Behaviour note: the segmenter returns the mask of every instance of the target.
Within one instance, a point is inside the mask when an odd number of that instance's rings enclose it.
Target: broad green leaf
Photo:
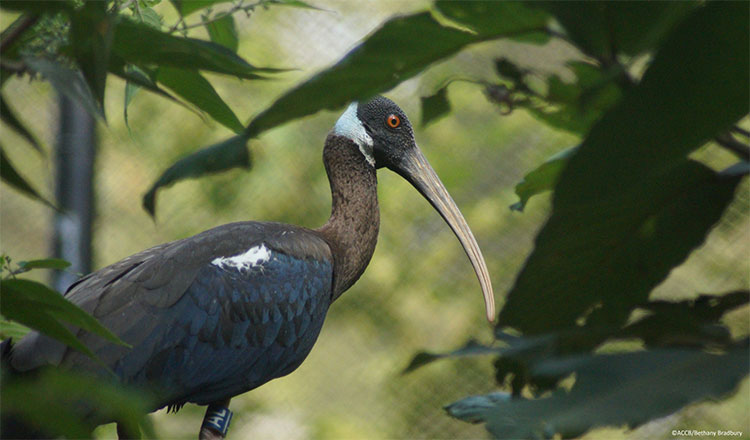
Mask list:
[[[479,32],[471,33],[443,26],[428,12],[390,19],[333,66],[321,72],[284,94],[269,107],[253,119],[247,129],[248,136],[254,137],[266,130],[294,119],[308,115],[324,109],[336,109],[354,100],[365,99],[387,90],[416,75],[432,63],[448,57],[470,44],[492,39],[536,31],[544,28],[547,22],[547,14],[533,7],[519,2],[464,2],[451,5],[449,1],[444,7],[450,7],[454,15],[463,14],[463,22],[480,22]],[[488,14],[495,18],[490,26],[485,18]]]
[[[114,18],[106,13],[106,2],[87,2],[83,8],[78,9],[72,14],[69,37],[71,41],[70,48],[77,65],[89,86],[100,110],[104,115],[104,99],[108,65],[113,36]]]
[[[161,17],[159,14],[149,7],[145,7],[141,9],[139,18],[141,19],[143,23],[155,29],[160,30],[162,22],[161,21]]]
[[[540,363],[533,370],[534,374],[558,376],[575,373],[576,381],[570,392],[559,391],[548,397],[537,399],[498,399],[490,410],[473,414],[475,419],[484,420],[489,431],[497,438],[530,438],[553,437],[556,433],[565,438],[577,437],[594,427],[627,425],[632,428],[654,419],[668,415],[693,402],[722,397],[733,391],[748,372],[748,350],[746,346],[735,348],[722,355],[705,353],[699,350],[655,350],[613,355],[602,355],[555,359]]]
[[[18,263],[19,267],[25,270],[38,269],[48,269],[63,270],[69,267],[71,263],[63,259],[57,258],[49,258],[45,259],[42,259],[26,261],[22,261]]]
[[[4,96],[0,96],[0,118],[13,129],[26,139],[35,149],[41,153],[44,152],[40,144],[35,137],[16,116],[13,110],[9,107],[6,99]]]
[[[41,322],[41,319],[47,319],[50,323],[44,324],[55,328],[68,330],[58,323],[62,321],[97,335],[111,342],[125,346],[129,346],[104,327],[93,317],[74,304],[65,299],[61,294],[38,282],[22,279],[6,279],[0,281],[0,298],[2,302],[2,314],[8,318],[16,320],[31,327],[36,328],[33,324]],[[81,343],[77,341],[76,349]],[[90,353],[87,348],[83,351]]]
[[[614,1],[604,2],[569,1],[562,2],[549,1],[539,5],[550,11],[565,29],[569,37],[580,49],[596,58],[612,59],[619,53],[634,55],[655,48],[669,31],[700,3],[689,1],[667,2],[663,1],[647,2]]]
[[[70,69],[56,62],[40,58],[24,58],[25,64],[32,70],[40,74],[61,94],[80,104],[85,109],[94,117],[102,119],[104,118],[102,111],[89,86],[80,71]]]
[[[219,18],[206,23],[205,26],[208,32],[210,38],[213,42],[221,45],[231,50],[236,53],[238,48],[238,36],[233,16],[228,14],[224,14]]]
[[[684,261],[693,249],[700,245],[732,199],[741,177],[724,178],[702,165],[688,160],[663,174],[649,177],[622,189],[619,193],[596,201],[560,204],[558,195],[565,175],[574,163],[575,154],[565,169],[555,191],[553,214],[536,238],[535,248],[518,277],[500,314],[499,324],[514,327],[526,333],[542,333],[571,327],[593,307],[600,305],[595,316],[614,325],[625,321],[633,307],[646,300],[650,291],[665,278],[673,268]]]
[[[215,120],[236,133],[241,133],[244,127],[234,113],[218,94],[210,83],[195,70],[160,67],[156,73],[156,80],[160,83],[169,88],[176,94],[208,114]]]
[[[534,250],[518,276],[499,318],[499,325],[512,326],[526,333],[541,333],[572,326],[586,311],[599,304],[607,319],[617,322],[625,319],[633,304],[644,302],[649,292],[696,247],[700,245],[731,199],[740,178],[718,175],[704,166],[685,160],[686,156],[713,136],[727,129],[747,112],[748,82],[748,3],[711,3],[697,10],[668,37],[639,84],[635,87],[595,125],[563,171],[555,188],[552,215],[537,237]]]
[[[447,97],[447,85],[440,89],[433,95],[425,97],[421,97],[422,122],[422,126],[426,126],[429,123],[440,118],[450,112],[450,103]]]
[[[568,161],[569,157],[577,151],[578,147],[572,147],[556,154],[551,157],[541,165],[524,176],[524,178],[515,186],[515,193],[519,197],[519,201],[510,206],[511,210],[522,211],[531,196],[547,191],[552,190],[558,178]]]
[[[112,49],[113,53],[126,62],[142,66],[151,65],[155,66],[205,70],[231,75],[246,79],[258,79],[263,77],[258,75],[259,72],[273,72],[278,70],[254,67],[229,49],[218,44],[191,38],[179,37],[171,35],[125,17],[120,17],[116,27]]]
[[[4,340],[10,338],[17,340],[21,339],[24,336],[31,330],[28,327],[16,322],[0,318],[0,340]]]
[[[177,161],[162,174],[143,197],[143,206],[151,216],[155,215],[156,194],[159,189],[170,185],[180,180],[197,177],[222,171],[237,167],[249,168],[251,164],[250,155],[246,145],[248,139],[244,136],[235,136],[227,140],[198,151]]]
[[[41,196],[16,170],[5,154],[2,148],[0,146],[0,178],[6,183],[27,195],[42,202],[47,205],[54,208],[54,205]]]
[[[219,3],[224,3],[232,1],[230,0],[170,0],[180,14],[184,17],[196,11],[213,5]]]
[[[104,421],[116,420],[124,425],[129,433],[140,433],[139,424],[143,429],[144,438],[158,438],[146,415],[153,407],[147,396],[84,373],[52,369],[47,369],[32,377],[4,377],[2,390],[3,414],[11,414],[43,432],[47,438],[91,438],[91,431],[95,425]],[[93,416],[90,409],[95,409]]]

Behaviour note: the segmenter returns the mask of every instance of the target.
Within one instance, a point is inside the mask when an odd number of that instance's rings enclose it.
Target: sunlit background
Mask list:
[[[441,361],[407,375],[400,374],[417,350],[448,351],[473,338],[489,342],[492,330],[485,320],[479,285],[457,239],[424,199],[398,176],[384,170],[380,174],[381,233],[375,255],[363,278],[332,307],[317,345],[298,371],[233,400],[232,438],[282,439],[487,438],[483,427],[458,422],[445,415],[442,406],[467,395],[495,391],[490,358]],[[324,223],[330,210],[330,192],[321,160],[322,144],[340,112],[322,112],[277,128],[250,142],[254,168],[178,184],[160,192],[155,222],[141,207],[141,197],[166,167],[185,154],[231,136],[228,130],[176,104],[142,91],[137,94],[129,108],[129,129],[123,120],[123,81],[109,76],[106,101],[107,124],[99,124],[95,185],[94,267],[99,268],[158,243],[182,238],[224,223],[243,220],[271,220],[315,227]],[[448,90],[453,112],[434,124],[420,127],[419,97],[431,94],[449,78],[494,80],[494,58],[505,57],[539,72],[555,72],[569,78],[564,61],[582,57],[571,47],[559,42],[540,47],[502,41],[475,45],[386,93],[406,110],[416,127],[416,140],[465,215],[487,259],[499,305],[533,246],[533,238],[549,211],[548,195],[532,198],[523,214],[507,208],[517,200],[512,190],[521,177],[551,155],[578,143],[576,136],[549,128],[522,110],[504,116],[472,82],[454,82]],[[334,62],[389,17],[429,8],[428,1],[352,1],[310,0],[321,11],[280,6],[237,15],[241,39],[239,53],[253,65],[294,68],[271,81],[242,81],[208,74],[213,85],[242,120],[247,121],[287,89]],[[749,187],[743,184],[730,208],[702,248],[655,290],[653,297],[678,299],[748,287]],[[53,198],[53,149],[59,115],[54,92],[46,82],[14,78],[4,87],[9,103],[44,143],[48,154],[42,160],[20,137],[3,128],[3,146],[20,171],[46,196]],[[0,215],[1,251],[18,260],[46,257],[51,253],[52,210],[2,186]],[[589,438],[672,438],[671,429],[705,429],[750,430],[747,413],[750,391],[746,379],[737,394],[721,404],[702,403],[633,431],[611,429],[589,433]],[[161,438],[195,438],[205,409],[190,404],[176,414],[157,413],[152,417]],[[718,169],[729,165],[733,157],[709,146],[695,155]],[[750,333],[747,307],[726,317],[736,336]],[[168,26],[177,21],[171,6],[166,2],[158,7]],[[101,439],[115,436],[112,424],[96,431]],[[14,17],[4,12],[0,19],[3,29]]]

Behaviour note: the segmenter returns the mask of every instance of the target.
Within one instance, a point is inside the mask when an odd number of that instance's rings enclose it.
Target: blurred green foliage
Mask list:
[[[36,136],[50,145],[49,116],[31,118],[44,99],[19,105],[27,92],[46,98],[48,88],[7,78],[22,63],[45,76],[60,93],[72,94],[101,116],[129,106],[129,125],[110,116],[100,151],[97,187],[102,201],[96,243],[100,266],[156,243],[183,237],[223,222],[252,218],[317,226],[326,219],[329,196],[318,150],[336,115],[329,113],[270,131],[279,124],[386,90],[413,116],[419,95],[440,97],[421,101],[425,127],[416,138],[465,214],[484,250],[497,292],[510,292],[496,335],[502,342],[475,345],[457,354],[496,354],[494,369],[484,360],[443,361],[399,378],[411,352],[424,348],[443,350],[484,331],[471,269],[441,221],[394,177],[381,172],[382,236],[366,276],[334,306],[315,350],[298,372],[233,401],[235,437],[287,438],[478,437],[482,430],[451,421],[439,412],[442,404],[502,387],[514,395],[461,402],[473,421],[486,420],[493,435],[581,435],[594,425],[638,425],[709,396],[725,396],[747,372],[735,359],[747,351],[737,344],[748,335],[746,293],[718,314],[712,301],[695,301],[685,316],[672,311],[659,315],[655,299],[680,301],[704,293],[748,288],[747,268],[738,263],[748,248],[748,187],[737,184],[747,172],[719,173],[738,160],[709,140],[739,121],[747,111],[747,7],[739,3],[595,3],[437,2],[433,5],[390,3],[215,2],[148,2],[139,0],[101,5],[56,2],[55,31],[79,47],[56,60],[9,45],[3,65],[3,106],[10,99],[19,115],[18,123],[2,118],[15,132],[7,162],[20,170],[12,179],[47,175],[44,162],[18,146]],[[609,417],[601,407],[587,407],[587,417],[560,418],[559,411],[590,405],[596,393],[625,403],[615,382],[641,377],[657,366],[672,374],[668,378],[708,383],[679,399],[655,399],[620,418]],[[26,217],[46,217],[45,209],[3,192],[3,250],[17,256],[20,249],[45,249],[46,234],[29,237]],[[747,392],[697,417],[693,409],[657,428],[659,437],[668,438],[671,429],[702,423],[748,432]],[[626,231],[617,261],[606,266],[612,288],[579,290],[581,284],[560,282],[570,276],[603,273],[595,252],[610,255],[607,244],[616,229]],[[164,437],[193,437],[203,414],[190,405],[176,415],[155,417]],[[155,211],[154,192],[181,179],[248,164],[238,158],[249,138],[256,168],[250,173],[235,170],[165,190]],[[548,157],[577,144],[550,173],[541,168],[525,177],[535,188],[517,191],[526,207],[523,216],[506,208],[517,200],[512,188]],[[628,329],[623,318],[641,326],[626,339],[642,338],[641,352],[602,356],[597,350],[626,351],[633,345],[601,342]],[[16,19],[3,14],[3,37],[41,11],[21,2],[3,2],[3,7],[25,11]],[[237,133],[237,122],[255,114],[244,133],[234,138],[200,123],[184,107],[205,114]],[[672,252],[646,280],[620,272]],[[234,83],[205,70],[252,79],[273,75],[276,82]],[[729,375],[697,377],[707,361],[715,369],[735,367]],[[670,337],[707,312],[709,316],[684,339]],[[143,205],[159,215],[156,228],[138,207],[141,194],[148,193]],[[669,369],[677,355],[702,368]],[[261,59],[261,65],[304,68],[303,73],[253,67]],[[660,376],[652,389],[674,390],[674,383]],[[518,411],[519,419],[503,424],[498,414]],[[275,3],[324,9],[267,9]],[[27,29],[50,28],[45,14]],[[580,374],[567,398],[565,377]],[[350,46],[379,22],[380,26],[352,50]],[[679,189],[693,175],[699,175],[686,194]],[[528,333],[508,337],[505,324]],[[629,371],[618,369],[625,358],[635,359]],[[528,197],[554,187],[554,197]],[[67,14],[74,24],[70,35],[62,19]],[[675,324],[648,316],[677,316]],[[74,30],[77,26],[99,30],[93,35]],[[533,266],[547,251],[549,264]],[[112,436],[111,426],[98,430],[100,436]],[[551,399],[534,394],[557,389]],[[725,355],[706,355],[704,349],[725,351]],[[317,41],[334,47],[312,50]],[[133,94],[136,86],[156,93]],[[310,77],[310,69],[332,65]],[[600,236],[590,225],[600,220]],[[663,201],[683,197],[675,206]],[[535,233],[549,213],[535,243]],[[639,294],[629,297],[634,282]],[[576,363],[563,356],[580,355]]]

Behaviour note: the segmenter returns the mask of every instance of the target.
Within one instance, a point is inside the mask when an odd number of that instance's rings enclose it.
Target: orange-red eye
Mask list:
[[[388,126],[392,128],[396,128],[399,127],[401,122],[399,117],[395,114],[391,114],[387,117],[386,121]]]

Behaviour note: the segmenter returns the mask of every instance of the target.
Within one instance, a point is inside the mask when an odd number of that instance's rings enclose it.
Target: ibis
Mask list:
[[[81,278],[67,290],[65,297],[97,318],[104,325],[133,347],[119,346],[81,330],[77,335],[125,387],[147,390],[155,402],[152,411],[165,407],[178,408],[187,403],[208,406],[199,437],[204,439],[225,437],[232,414],[228,407],[230,399],[294,371],[309,354],[319,334],[329,307],[360,278],[374,253],[379,229],[376,169],[386,167],[410,182],[445,220],[462,244],[481,285],[488,320],[494,318],[494,302],[490,278],[481,251],[463,216],[416,143],[412,127],[406,114],[392,101],[380,95],[368,101],[349,104],[325,140],[323,159],[332,194],[332,212],[326,223],[317,229],[271,222],[246,221],[223,225],[184,239],[152,247]],[[107,369],[84,354],[33,330],[10,348],[10,368],[19,374],[48,366],[53,366],[108,378]]]

